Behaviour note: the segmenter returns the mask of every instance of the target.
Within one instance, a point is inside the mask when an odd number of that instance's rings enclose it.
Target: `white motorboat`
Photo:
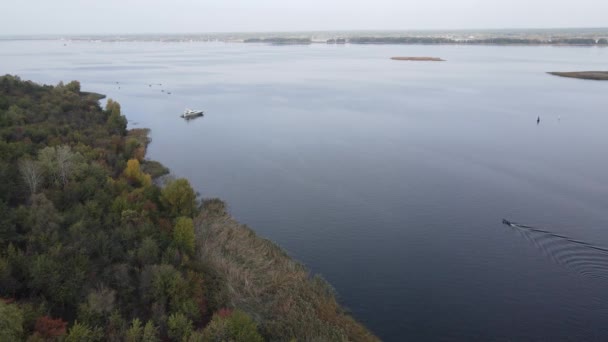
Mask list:
[[[190,119],[202,116],[204,115],[204,112],[202,110],[198,110],[186,109],[182,115],[180,116],[185,119]]]

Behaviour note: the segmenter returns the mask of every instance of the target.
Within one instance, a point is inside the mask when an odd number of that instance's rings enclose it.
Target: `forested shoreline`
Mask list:
[[[463,38],[457,39],[444,37],[406,36],[352,36],[350,37],[331,38],[324,41],[328,44],[358,44],[362,45],[377,44],[402,45],[532,45],[567,46],[608,46],[608,38],[585,38],[581,37],[559,38],[530,38],[508,37]],[[271,37],[267,38],[248,38],[243,40],[244,43],[265,43],[275,45],[306,45],[319,42],[310,38],[282,37]]]
[[[127,121],[118,103],[109,99],[104,109],[99,104],[100,94],[82,92],[77,81],[55,86],[42,85],[6,74],[0,80],[0,341],[299,341],[330,340],[373,341],[377,339],[340,307],[330,286],[318,277],[311,277],[306,269],[269,241],[262,239],[230,217],[223,202],[217,199],[200,199],[187,179],[174,179],[160,163],[145,159],[149,141],[147,129],[127,130]]]

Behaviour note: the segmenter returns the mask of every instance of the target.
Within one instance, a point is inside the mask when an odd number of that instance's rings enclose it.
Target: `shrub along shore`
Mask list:
[[[109,99],[104,110],[98,102],[102,95],[82,92],[77,81],[55,86],[41,85],[6,74],[0,80],[0,341],[356,341],[377,341],[376,337],[349,315],[338,303],[331,287],[318,276],[311,276],[308,270],[270,241],[257,237],[254,232],[231,218],[224,203],[217,199],[200,200],[186,179],[176,179],[168,175],[168,169],[159,163],[145,158],[149,141],[147,129],[126,130],[127,122],[118,103]]]

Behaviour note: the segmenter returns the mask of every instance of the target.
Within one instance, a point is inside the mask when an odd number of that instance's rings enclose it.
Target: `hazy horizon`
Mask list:
[[[446,3],[440,0],[419,1],[369,0],[352,1],[340,0],[327,4],[319,0],[312,0],[305,3],[287,3],[277,0],[264,0],[252,3],[243,0],[198,2],[193,0],[177,0],[170,3],[158,0],[134,0],[127,2],[108,0],[93,5],[75,0],[59,0],[52,2],[35,0],[25,3],[0,3],[0,9],[5,19],[0,22],[0,35],[79,35],[102,34],[178,34],[223,33],[289,32],[347,31],[437,31],[523,29],[598,28],[606,27],[604,15],[608,9],[608,3],[598,3],[594,0],[583,0],[576,2],[539,0],[532,4],[522,0],[494,0],[488,1],[468,0]]]
[[[443,29],[439,28],[435,29],[343,29],[321,30],[270,30],[248,31],[214,31],[172,32],[168,31],[148,32],[101,32],[79,33],[36,33],[12,34],[0,33],[0,37],[51,37],[56,38],[60,37],[101,36],[152,36],[156,35],[161,36],[182,35],[186,36],[193,35],[240,35],[273,34],[281,35],[290,34],[341,33],[371,33],[375,32],[382,33],[459,33],[474,32],[478,33],[489,32],[520,32],[524,33],[537,31],[541,32],[574,31],[591,31],[595,30],[608,33],[608,26],[603,27],[526,27],[516,28],[512,27],[496,28],[477,28],[455,29]]]

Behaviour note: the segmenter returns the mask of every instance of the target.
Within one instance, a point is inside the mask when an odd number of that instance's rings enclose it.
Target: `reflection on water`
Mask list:
[[[606,95],[608,83],[550,77],[546,71],[605,70],[608,49],[565,47],[430,46],[275,46],[221,43],[104,43],[74,42],[66,46],[56,41],[4,41],[0,43],[0,73],[12,73],[40,82],[53,83],[79,79],[83,89],[104,93],[120,102],[129,119],[153,130],[149,156],[169,166],[176,175],[188,177],[203,196],[225,198],[235,216],[328,279],[337,290],[343,303],[384,340],[607,340],[608,298],[604,283],[591,280],[604,269],[603,252],[565,238],[572,235],[595,246],[608,246],[608,231],[592,227],[608,227],[608,180]],[[500,217],[510,217],[542,227],[551,227],[548,233],[514,227],[557,261],[552,264],[500,225]],[[449,61],[442,63],[391,62],[390,56],[437,56]],[[186,107],[204,109],[205,117],[187,122],[178,117]]]

